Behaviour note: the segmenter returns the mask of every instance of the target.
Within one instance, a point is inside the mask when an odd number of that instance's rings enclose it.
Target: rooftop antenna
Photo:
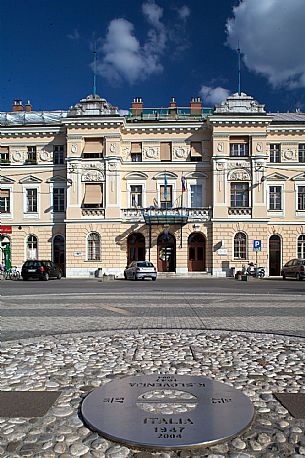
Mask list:
[[[96,56],[96,42],[95,40],[93,55],[94,53],[94,62],[93,79],[93,95],[95,98],[96,94],[96,65],[97,61]]]
[[[238,42],[238,46],[237,50],[238,56],[238,94],[240,97],[241,93],[241,67],[240,56],[240,52],[239,39]]]

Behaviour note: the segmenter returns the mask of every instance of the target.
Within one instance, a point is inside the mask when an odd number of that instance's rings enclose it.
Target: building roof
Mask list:
[[[35,112],[25,112],[0,112],[0,126],[23,125],[60,125],[63,119],[67,117],[67,111],[57,111]]]
[[[297,112],[292,113],[286,112],[288,113],[271,113],[269,114],[273,117],[273,121],[280,122],[305,122],[305,113]]]

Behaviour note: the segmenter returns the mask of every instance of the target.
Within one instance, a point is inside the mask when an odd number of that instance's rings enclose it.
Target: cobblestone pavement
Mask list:
[[[0,417],[0,457],[58,457],[145,458],[152,457],[165,458],[210,457],[249,458],[253,457],[276,458],[305,456],[305,419],[294,418],[275,398],[274,393],[305,393],[305,348],[304,301],[302,295],[244,295],[229,293],[208,294],[154,293],[146,291],[145,295],[128,292],[121,293],[83,294],[13,295],[2,298],[2,343],[0,378],[0,391],[60,391],[61,395],[42,418],[12,418]],[[88,391],[109,382],[114,378],[140,374],[167,374],[204,376],[227,383],[244,392],[253,402],[256,412],[255,420],[247,431],[235,438],[213,447],[176,451],[145,451],[114,443],[89,430],[82,421],[79,414],[80,403]]]

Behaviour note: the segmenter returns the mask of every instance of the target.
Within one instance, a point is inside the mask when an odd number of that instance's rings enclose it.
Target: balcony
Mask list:
[[[82,208],[82,216],[96,217],[100,217],[105,218],[105,208],[97,208],[91,207],[93,208],[87,207],[89,208]]]
[[[252,208],[248,207],[229,207],[228,210],[228,215],[235,216],[244,216],[251,217],[252,215]]]
[[[188,222],[204,222],[210,220],[212,211],[210,207],[200,208],[167,208],[169,209],[161,208],[151,207],[149,208],[129,208],[121,210],[122,220],[125,222],[140,222],[148,224],[185,224]]]

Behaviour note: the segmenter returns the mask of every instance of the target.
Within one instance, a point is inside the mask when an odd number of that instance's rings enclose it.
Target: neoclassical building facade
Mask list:
[[[252,261],[264,266],[269,275],[279,275],[283,264],[293,257],[305,257],[305,113],[269,113],[251,97],[242,93],[233,95],[214,109],[203,108],[200,98],[192,98],[189,107],[178,107],[173,98],[166,109],[144,107],[141,98],[134,99],[130,112],[121,111],[99,96],[90,95],[67,111],[35,112],[29,103],[24,107],[21,101],[15,101],[11,113],[0,113],[1,189],[1,249],[10,245],[12,264],[20,267],[26,259],[50,259],[61,265],[67,277],[90,277],[100,268],[103,273],[121,276],[126,265],[133,260],[151,260],[160,272],[189,275],[194,272],[224,277]]]

